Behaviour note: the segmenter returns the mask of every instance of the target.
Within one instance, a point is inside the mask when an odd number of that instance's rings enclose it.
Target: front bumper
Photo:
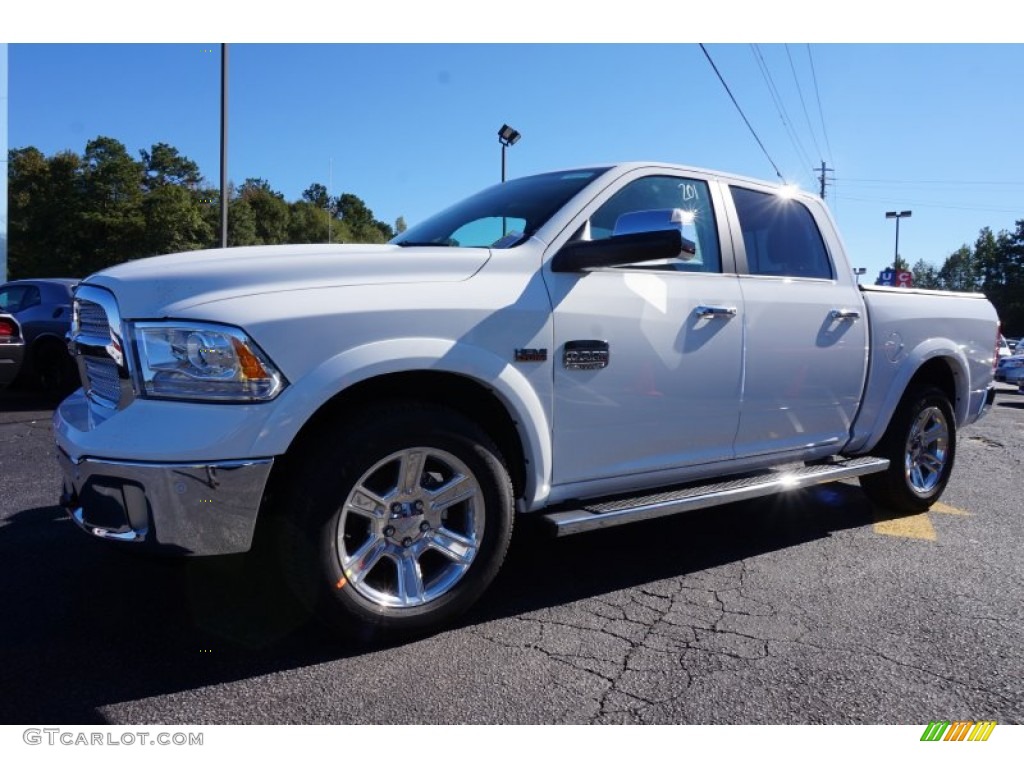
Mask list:
[[[75,461],[58,448],[57,457],[64,476],[61,504],[79,527],[97,537],[173,554],[188,555],[212,555],[242,552],[249,550],[263,493],[273,462],[272,458],[206,463],[155,463],[86,458]]]

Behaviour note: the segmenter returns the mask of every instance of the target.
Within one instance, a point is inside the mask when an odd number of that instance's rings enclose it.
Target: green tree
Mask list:
[[[243,198],[239,197],[231,200],[228,205],[228,247],[254,245],[261,244],[257,231],[257,222],[256,215],[249,201]]]
[[[257,244],[279,244],[288,242],[288,226],[289,208],[281,193],[274,191],[267,180],[259,178],[248,178],[240,187],[238,192],[239,198],[247,203],[254,215]]]
[[[344,193],[336,198],[335,205],[338,216],[350,232],[350,239],[344,242],[371,243],[384,243],[394,235],[389,224],[376,221],[372,212],[362,199],[352,193]]]
[[[144,171],[143,183],[146,190],[151,191],[169,184],[185,187],[195,191],[203,181],[197,164],[179,153],[177,149],[165,143],[153,144],[150,151],[140,150]]]
[[[1003,325],[1003,332],[1010,336],[1024,336],[1024,219],[1016,221],[1014,232],[1001,231],[995,239],[1000,266],[1001,284],[992,284],[985,292],[996,307]]]
[[[330,216],[327,210],[316,204],[307,200],[302,200],[291,204],[288,227],[288,243],[326,243],[328,239],[328,228]],[[331,239],[336,240],[336,232],[331,232]]]
[[[142,241],[145,221],[142,209],[143,191],[142,187],[143,165],[129,157],[123,143],[108,137],[99,137],[87,143],[83,158],[81,227],[82,237],[79,254],[83,273],[89,273],[138,256]]]
[[[938,277],[945,289],[955,291],[977,291],[980,286],[977,267],[972,250],[965,244],[952,253],[945,261],[939,270]]]
[[[141,255],[154,255],[193,250],[207,247],[215,237],[213,228],[197,200],[197,196],[184,186],[168,184],[152,190],[145,198],[143,204],[143,213],[145,221],[145,236]]]
[[[302,193],[302,197],[306,202],[310,203],[314,206],[326,210],[328,207],[329,199],[327,189],[324,185],[317,183],[313,183]]]
[[[936,267],[920,258],[913,267],[913,287],[925,289],[940,289],[942,286]]]
[[[399,216],[395,222],[394,229],[396,234],[400,234],[406,231],[407,227],[405,220],[403,216]]]

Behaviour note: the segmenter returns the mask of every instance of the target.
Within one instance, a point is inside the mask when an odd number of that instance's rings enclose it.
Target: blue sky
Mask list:
[[[496,129],[508,122],[524,135],[509,151],[509,175],[626,160],[663,160],[771,179],[776,175],[696,43],[580,44],[231,44],[229,170],[232,181],[261,176],[292,201],[313,181],[362,196],[378,218],[391,222],[401,215],[411,224],[498,179],[501,161]],[[900,253],[912,263],[921,257],[938,264],[962,243],[973,243],[981,226],[1010,230],[1024,214],[1024,105],[1019,98],[1024,45],[1006,44],[797,44],[708,43],[706,47],[782,175],[806,189],[818,189],[814,167],[824,159],[834,171],[826,194],[854,264],[874,275],[892,259],[895,231],[884,211],[911,209],[914,216],[900,224]],[[101,134],[116,137],[134,154],[156,142],[169,142],[198,163],[209,181],[218,181],[219,44],[212,42],[182,44],[14,44],[9,47],[9,147],[34,146],[49,154],[65,148],[81,152],[87,140]],[[785,113],[781,114],[760,66],[762,59]]]

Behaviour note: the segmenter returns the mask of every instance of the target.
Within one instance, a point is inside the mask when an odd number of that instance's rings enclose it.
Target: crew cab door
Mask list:
[[[627,478],[635,487],[637,474],[650,473],[651,484],[689,465],[731,459],[738,420],[742,358],[742,299],[722,216],[718,214],[722,192],[712,179],[659,172],[635,171],[618,180],[587,206],[569,227],[573,239],[594,240],[611,237],[623,216],[641,211],[673,212],[684,219],[684,236],[693,241],[693,252],[666,259],[570,272],[552,271],[550,258],[543,269],[552,302],[554,335],[553,486],[591,482],[586,491],[615,490],[615,478]]]
[[[822,455],[834,453],[846,442],[863,393],[867,362],[867,319],[861,297],[825,210],[768,190],[730,184],[726,200],[736,226],[734,231],[744,307],[745,363],[743,395],[736,445],[737,458],[787,452]]]

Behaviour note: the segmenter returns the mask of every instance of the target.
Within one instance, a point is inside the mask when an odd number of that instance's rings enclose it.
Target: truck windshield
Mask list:
[[[608,169],[603,167],[542,174],[516,179],[490,187],[452,206],[404,232],[390,242],[401,246],[433,246],[511,248],[527,239],[584,187]]]

